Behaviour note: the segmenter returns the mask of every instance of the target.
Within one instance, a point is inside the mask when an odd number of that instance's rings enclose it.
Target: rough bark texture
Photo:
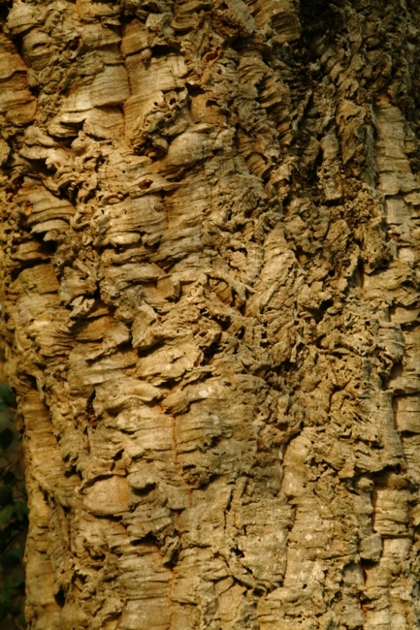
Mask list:
[[[24,430],[31,514],[27,559],[27,617],[31,630],[345,630],[412,630],[420,627],[419,563],[420,405],[420,245],[419,110],[420,14],[416,0],[300,0],[236,0],[6,1],[1,4],[0,87],[3,236],[3,289],[10,378],[17,393]]]

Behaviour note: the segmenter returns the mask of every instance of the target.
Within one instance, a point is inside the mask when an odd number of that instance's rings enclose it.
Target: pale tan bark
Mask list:
[[[419,295],[418,61],[420,16],[415,3],[368,0],[306,1],[282,0],[126,0],[111,2],[54,0],[2,5],[0,112],[2,117],[3,289],[10,378],[17,393],[25,440],[31,520],[27,551],[27,613],[30,630],[80,629],[123,630],[410,630],[420,627],[418,546],[420,458]]]

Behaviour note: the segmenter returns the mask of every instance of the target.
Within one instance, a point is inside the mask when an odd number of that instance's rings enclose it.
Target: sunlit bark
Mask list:
[[[0,73],[3,304],[8,348],[8,374],[17,394],[25,445],[31,522],[27,548],[27,616],[30,630],[345,630],[410,630],[420,627],[418,546],[420,459],[419,140],[419,11],[416,2],[389,0],[235,0],[122,0],[118,2],[34,0],[1,4]]]

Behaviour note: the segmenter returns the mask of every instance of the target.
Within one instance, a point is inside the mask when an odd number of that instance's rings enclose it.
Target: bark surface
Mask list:
[[[420,627],[419,571],[420,395],[420,283],[419,10],[417,1],[374,0],[241,0],[1,1],[0,6],[0,137],[3,297],[9,378],[16,391],[24,437],[31,522],[27,548],[27,617],[30,630],[412,630]]]

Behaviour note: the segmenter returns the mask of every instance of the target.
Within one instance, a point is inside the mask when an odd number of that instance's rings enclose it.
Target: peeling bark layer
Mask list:
[[[27,614],[30,630],[290,630],[410,630],[420,627],[419,573],[420,393],[419,262],[420,258],[419,99],[419,12],[415,2],[321,0],[205,0],[38,1],[1,3],[0,79],[3,293],[10,379],[16,389],[25,441],[31,521],[27,550]]]

